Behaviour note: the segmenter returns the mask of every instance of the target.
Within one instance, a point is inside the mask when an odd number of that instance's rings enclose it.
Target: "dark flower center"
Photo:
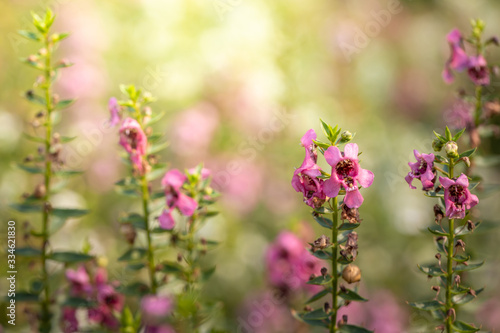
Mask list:
[[[418,176],[421,175],[426,172],[428,164],[427,163],[422,157],[420,160],[420,164],[415,173],[414,174]]]
[[[337,174],[340,179],[343,179],[347,177],[352,177],[356,175],[356,171],[354,162],[348,159],[343,159],[345,160],[342,160],[336,165],[335,170]]]
[[[468,70],[469,75],[470,75],[476,79],[480,79],[485,78],[488,74],[487,67],[485,66],[480,66],[478,67],[470,67]]]
[[[136,129],[128,129],[126,130],[125,131],[125,135],[128,140],[128,142],[130,145],[132,149],[137,149],[138,137],[138,133]]]
[[[455,184],[450,186],[449,189],[450,200],[455,203],[461,204],[462,202],[466,200],[466,191],[464,187],[460,185]]]

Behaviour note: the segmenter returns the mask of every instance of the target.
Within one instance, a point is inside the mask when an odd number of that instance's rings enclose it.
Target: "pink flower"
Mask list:
[[[445,177],[439,177],[439,181],[445,190],[444,197],[446,209],[446,216],[451,219],[458,218],[463,219],[466,214],[466,210],[473,207],[478,204],[478,199],[476,195],[471,194],[468,188],[469,184],[468,178],[465,174],[461,174],[456,181]]]
[[[120,311],[123,307],[124,302],[124,298],[122,294],[117,293],[115,289],[111,285],[107,284],[103,284],[101,285],[97,285],[97,301],[100,303],[105,305],[109,308],[116,311]]]
[[[468,69],[468,74],[472,81],[477,85],[490,85],[489,69],[486,60],[482,55],[477,55],[479,56],[474,56],[470,57]]]
[[[452,83],[454,79],[452,72],[452,70],[458,71],[462,71],[469,67],[469,58],[466,53],[463,47],[463,37],[458,29],[453,29],[447,36],[447,40],[450,46],[451,53],[450,57],[446,63],[445,68],[442,74],[443,78],[446,83]]]
[[[317,155],[314,146],[313,140],[316,139],[316,132],[311,128],[301,139],[301,143],[305,150],[305,158],[301,166],[295,170],[292,179],[292,185],[295,190],[302,193],[306,204],[314,208],[321,207],[326,199],[326,196],[323,190],[324,181],[316,177],[321,176],[321,170],[316,163],[317,159]]]
[[[202,180],[206,179],[211,176],[211,171],[209,169],[203,168],[202,167],[200,174]],[[187,170],[190,174],[194,174],[196,172],[196,168],[191,168]]]
[[[90,284],[90,279],[88,274],[84,267],[85,266],[79,266],[76,270],[70,269],[66,270],[66,279],[70,282],[71,292],[72,296],[83,296],[91,292],[92,287]]]
[[[312,274],[319,275],[321,266],[319,260],[308,252],[305,248],[303,242],[295,235],[287,230],[279,234],[275,241],[268,249],[266,253],[266,261],[269,278],[272,285],[286,292],[302,289],[313,291],[317,290],[316,286],[306,284]]]
[[[64,307],[62,311],[62,326],[61,328],[64,333],[69,333],[78,332],[79,327],[77,318],[76,317],[76,309],[74,308],[68,307]]]
[[[175,333],[175,331],[172,327],[168,325],[154,326],[149,326],[149,325],[145,327],[145,329],[144,333]]]
[[[156,324],[162,321],[167,316],[172,312],[173,308],[173,302],[170,298],[162,296],[148,295],[143,297],[141,301],[141,305],[142,317],[145,323],[150,324]]]
[[[415,163],[408,162],[411,170],[405,178],[411,189],[417,189],[411,184],[415,178],[422,182],[423,190],[428,191],[434,187],[435,177],[433,170],[434,164],[434,154],[421,154],[416,150],[414,150],[414,154],[416,159]]]
[[[147,138],[145,134],[139,124],[135,119],[130,118],[126,118],[123,122],[120,131],[120,140],[119,142],[129,154],[132,163],[139,171],[143,170],[142,162],[142,158],[146,155],[147,143]]]
[[[193,215],[198,206],[197,201],[182,192],[182,186],[187,179],[187,177],[177,169],[174,169],[167,172],[163,178],[161,184],[165,187],[166,203],[169,209],[165,209],[159,219],[160,226],[165,229],[171,230],[175,224],[172,215],[172,210],[176,208],[185,216],[189,216]]]
[[[374,177],[373,172],[360,168],[358,161],[358,145],[353,143],[348,143],[345,146],[343,155],[338,148],[333,146],[328,148],[325,152],[324,156],[328,164],[332,166],[332,172],[331,176],[324,184],[324,192],[330,197],[336,197],[342,187],[347,191],[343,202],[350,208],[359,208],[364,200],[359,192],[357,182],[363,187],[366,188],[372,185]]]
[[[115,97],[113,97],[109,99],[108,105],[108,109],[110,112],[111,117],[110,120],[110,126],[114,127],[115,126],[119,123],[121,119],[120,116],[119,111],[120,113],[120,107]]]

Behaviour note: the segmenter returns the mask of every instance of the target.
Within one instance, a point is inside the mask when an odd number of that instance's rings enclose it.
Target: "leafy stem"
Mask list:
[[[332,219],[333,223],[332,228],[332,278],[332,311],[330,327],[330,332],[335,333],[337,330],[336,326],[337,318],[337,309],[338,311],[337,302],[337,291],[338,279],[337,264],[338,242],[337,240],[338,236],[338,201],[337,197],[333,197],[333,208]]]
[[[46,50],[44,77],[45,81],[42,88],[45,92],[45,100],[46,118],[45,127],[46,131],[45,136],[45,164],[44,179],[45,193],[43,197],[44,207],[42,211],[42,246],[41,250],[42,272],[42,281],[44,289],[44,295],[41,304],[41,311],[40,332],[50,332],[51,328],[50,295],[50,291],[48,273],[46,265],[49,228],[50,218],[49,219],[50,207],[49,201],[50,197],[50,187],[52,175],[52,162],[50,157],[52,132],[52,119],[51,115],[53,108],[51,94],[52,76],[51,53],[51,44],[48,31],[43,34],[44,42],[44,46]]]
[[[454,224],[454,219],[449,219],[449,237],[447,245],[447,260],[446,283],[446,302],[445,306],[446,324],[446,333],[452,333],[452,324],[454,319],[450,311],[453,307],[452,300],[453,272],[453,258],[455,237]],[[453,178],[454,168],[454,159],[450,157],[449,166],[449,174],[450,178]]]

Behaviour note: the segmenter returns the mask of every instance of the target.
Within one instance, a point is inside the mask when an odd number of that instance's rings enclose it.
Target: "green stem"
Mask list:
[[[49,227],[50,220],[49,213],[50,188],[52,173],[52,162],[50,156],[52,133],[52,121],[51,113],[53,109],[51,91],[51,87],[52,79],[51,74],[52,70],[51,61],[51,47],[49,39],[49,33],[44,33],[44,45],[47,51],[45,59],[45,71],[44,76],[45,80],[43,88],[45,90],[46,110],[46,116],[45,151],[45,166],[44,179],[45,193],[43,199],[45,206],[42,215],[42,246],[41,250],[42,272],[42,281],[44,288],[43,298],[41,302],[41,311],[40,332],[44,333],[52,331],[51,330],[50,294],[49,279],[46,265]]]
[[[475,126],[478,127],[480,123],[480,119],[482,111],[482,87],[481,85],[477,85],[475,91],[476,98],[475,113],[474,111]]]
[[[447,257],[446,294],[445,312],[446,318],[446,333],[453,333],[452,329],[453,317],[448,313],[450,309],[453,309],[452,297],[453,275],[453,266],[454,244],[455,237],[454,228],[454,219],[449,219],[449,235],[447,247]],[[454,170],[454,161],[451,157],[449,164],[449,172],[450,178],[453,178]]]
[[[154,260],[154,256],[152,242],[151,232],[149,224],[149,219],[150,215],[149,208],[149,188],[146,173],[142,177],[142,199],[144,216],[147,241],[147,250],[148,264],[150,280],[151,290],[153,294],[156,294],[157,288],[157,282],[155,278],[155,272],[156,270]]]
[[[336,196],[333,200],[333,210],[332,219],[333,223],[332,230],[332,237],[331,241],[332,245],[332,278],[333,276],[332,285],[332,304],[331,309],[332,309],[330,329],[330,333],[334,333],[338,331],[336,326],[337,322],[337,290],[338,282],[337,261],[338,245],[337,241],[338,235],[338,201]]]

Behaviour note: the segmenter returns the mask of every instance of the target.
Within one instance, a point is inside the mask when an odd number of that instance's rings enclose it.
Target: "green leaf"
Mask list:
[[[439,134],[435,131],[434,132],[435,136],[443,143],[447,143],[449,140],[446,139],[446,138]]]
[[[434,162],[441,164],[447,164],[449,163],[448,159],[440,155],[435,155],[435,159]]]
[[[71,218],[80,217],[89,213],[91,211],[82,209],[58,208],[53,208],[51,211],[51,215],[59,217],[64,219]]]
[[[452,141],[452,136],[451,132],[448,127],[449,126],[446,126],[445,131],[445,136],[447,140],[448,141]]]
[[[461,255],[457,255],[454,257],[452,257],[452,260],[456,262],[465,262],[469,260],[470,260],[470,256]]]
[[[214,266],[210,268],[202,271],[201,280],[202,282],[209,280],[211,276],[215,273],[216,269],[216,266]]]
[[[70,34],[68,33],[56,33],[51,35],[51,40],[54,42],[58,42],[62,41],[62,40],[67,38]]]
[[[333,225],[333,223],[331,219],[325,218],[321,216],[313,216],[313,217],[317,223],[321,225],[321,226],[325,228],[332,229]]]
[[[62,306],[67,306],[75,308],[81,307],[85,308],[89,308],[94,306],[94,302],[91,302],[83,298],[75,297],[69,297],[63,302]]]
[[[344,291],[340,290],[338,295],[342,298],[349,301],[355,301],[364,302],[368,301],[368,300],[364,298],[352,290],[347,289]]]
[[[474,154],[477,149],[478,148],[475,148],[471,149],[461,153],[459,156],[459,158],[465,157],[469,157]]]
[[[367,329],[359,326],[354,325],[346,324],[339,327],[339,332],[342,333],[372,333],[374,332]]]
[[[31,12],[31,14],[33,18],[33,24],[37,29],[39,31],[43,33],[47,32],[47,28],[44,22],[40,16],[33,12]]]
[[[64,177],[68,177],[73,176],[80,175],[84,173],[83,171],[73,170],[60,170],[58,171],[54,171],[53,174],[57,176]]]
[[[57,103],[55,107],[57,109],[63,109],[68,107],[74,103],[75,101],[75,99],[70,99],[66,100],[62,100]]]
[[[331,146],[330,145],[321,141],[317,140],[313,140],[313,141],[317,146],[326,150],[327,149]]]
[[[434,300],[430,301],[418,302],[411,302],[407,303],[412,307],[420,310],[429,311],[440,310],[444,307],[438,301]]]
[[[123,223],[131,223],[135,228],[143,230],[146,230],[146,225],[144,217],[141,215],[136,213],[132,213],[120,218],[120,222]]]
[[[63,143],[67,143],[72,141],[76,139],[78,137],[76,136],[70,137],[62,136],[60,139],[61,142]]]
[[[181,273],[184,271],[183,267],[179,264],[175,262],[165,261],[167,262],[162,262],[160,266],[160,271],[164,273]]]
[[[444,193],[437,193],[434,191],[425,191],[424,194],[425,196],[435,198],[440,198],[444,197]]]
[[[466,264],[460,264],[456,266],[453,270],[454,272],[458,272],[469,271],[476,269],[480,267],[484,264],[484,261],[479,263],[474,264],[470,264],[464,265]]]
[[[330,125],[326,123],[321,119],[320,120],[323,132],[328,139],[332,144],[336,141],[336,138],[334,136],[334,135],[336,131]]]
[[[470,333],[479,331],[480,329],[473,326],[469,324],[465,323],[461,321],[456,321],[452,324],[452,328],[456,331],[460,333]]]
[[[39,300],[39,295],[37,294],[24,291],[20,291],[15,293],[15,300],[19,302],[38,302]]]
[[[52,253],[49,257],[49,259],[60,262],[67,263],[73,263],[89,261],[95,257],[86,254],[75,252],[71,252],[67,251],[69,252],[56,252]]]
[[[134,178],[128,177],[114,183],[116,186],[125,187],[131,187],[140,186],[141,184]]]
[[[32,93],[26,93],[25,96],[27,100],[35,104],[40,105],[45,107],[46,105],[46,99],[43,97],[35,94],[31,92]]]
[[[19,29],[18,34],[21,35],[21,36],[33,41],[39,41],[41,40],[37,33],[32,32],[24,30],[20,30]]]
[[[145,257],[148,251],[144,248],[131,248],[118,258],[118,261],[126,261],[139,260]]]
[[[46,171],[43,168],[34,166],[30,166],[18,163],[17,166],[19,168],[29,173],[34,174],[42,174]]]
[[[337,241],[339,244],[343,243],[348,239],[348,235],[354,231],[351,230],[347,230],[343,231],[338,234]]]
[[[467,229],[469,228],[461,226],[455,229],[455,235],[457,236],[461,236],[466,235],[473,232]],[[478,226],[482,224],[482,223],[483,222],[479,221],[475,223],[474,222],[474,227],[475,226],[473,231],[475,231],[478,227]]]
[[[331,249],[330,251],[324,250],[317,250],[314,252],[310,251],[311,254],[317,258],[324,260],[329,260],[332,258]]]
[[[126,268],[133,271],[137,271],[147,266],[143,263],[129,263]]]
[[[333,212],[333,210],[329,208],[325,207],[319,207],[321,208],[316,208],[314,211],[320,214],[332,214]]]
[[[149,126],[159,121],[165,114],[165,112],[160,112],[153,116],[152,116],[150,120],[146,122],[145,126],[146,125]]]
[[[26,213],[37,213],[42,211],[42,206],[40,205],[28,204],[24,203],[20,204],[14,203],[16,204],[10,204],[9,206],[13,209],[19,212]]]
[[[328,275],[322,276],[321,275],[316,277],[311,280],[308,281],[307,284],[314,285],[325,285],[331,283],[331,282],[333,279],[333,277],[332,276],[327,274]]]
[[[153,154],[157,153],[161,151],[169,146],[169,143],[167,142],[161,142],[151,145],[147,150],[147,155]]]
[[[318,300],[331,293],[331,288],[326,288],[317,293],[307,300],[305,304],[308,304]]]
[[[66,219],[54,216],[51,220],[50,222],[49,229],[49,235],[51,235],[55,233],[65,224],[66,220]]]
[[[150,181],[151,181],[160,177],[164,176],[167,170],[167,168],[166,164],[162,163],[160,164],[156,164],[148,174],[147,172],[147,180]]]
[[[452,141],[456,141],[454,142],[458,141],[458,140],[462,135],[465,132],[466,128],[463,128],[463,129],[453,136]]]
[[[302,318],[308,320],[325,319],[329,317],[329,314],[325,313],[324,309],[323,308],[319,308],[319,309],[314,310],[303,314]]]
[[[30,247],[23,247],[21,248],[17,248],[15,251],[16,255],[21,256],[30,257],[34,257],[41,256],[41,251],[37,249]]]
[[[428,265],[417,265],[420,270],[424,273],[430,276],[444,276],[446,273],[442,271],[438,264],[430,264]]]
[[[46,140],[44,138],[40,137],[32,136],[26,133],[23,133],[23,136],[27,139],[34,142],[39,143],[46,143]]]
[[[449,234],[445,229],[443,232],[443,228],[439,225],[433,225],[430,227],[428,227],[428,229],[432,234],[440,236],[449,236]]]
[[[149,287],[143,283],[141,282],[133,282],[133,283],[126,285],[122,285],[118,287],[118,291],[128,296],[141,296],[145,295],[149,293]]]
[[[353,230],[359,227],[360,225],[360,223],[343,223],[339,226],[338,230],[342,230],[340,231],[347,230]]]
[[[40,279],[36,279],[36,278],[30,282],[30,292],[34,294],[40,294],[43,289],[44,285],[42,281]]]
[[[461,294],[455,295],[452,297],[452,302],[457,305],[460,305],[465,304],[475,299],[476,297],[471,294],[472,293],[466,292],[465,294]],[[484,289],[485,288],[481,288],[476,290],[475,291],[476,296],[481,293]]]

